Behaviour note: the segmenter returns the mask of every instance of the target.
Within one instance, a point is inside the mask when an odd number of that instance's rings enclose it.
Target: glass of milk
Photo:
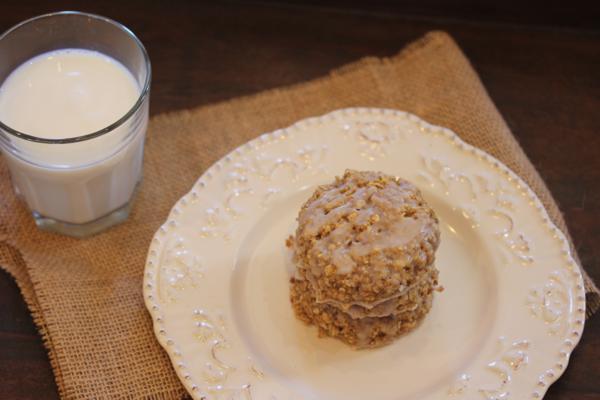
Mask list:
[[[142,175],[143,147],[147,124],[151,74],[150,60],[142,44],[131,31],[119,23],[100,16],[76,12],[60,12],[36,17],[13,27],[0,37],[0,149],[10,171],[14,190],[27,204],[39,228],[77,237],[89,236],[128,218],[133,195]]]

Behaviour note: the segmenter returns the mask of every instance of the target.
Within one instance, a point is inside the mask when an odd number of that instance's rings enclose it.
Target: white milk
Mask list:
[[[25,199],[31,210],[59,221],[79,224],[93,221],[125,205],[131,197],[141,174],[143,143],[147,122],[147,101],[132,118],[111,132],[91,140],[67,144],[52,144],[38,143],[10,137],[14,150],[3,152],[9,165],[16,191]],[[60,139],[82,136],[107,127],[121,118],[133,107],[140,94],[140,87],[130,72],[119,62],[101,53],[80,49],[64,49],[42,54],[26,62],[13,71],[0,87],[0,121],[18,131],[41,138]]]

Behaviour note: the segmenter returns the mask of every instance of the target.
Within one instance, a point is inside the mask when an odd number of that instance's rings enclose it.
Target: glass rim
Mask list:
[[[111,24],[127,34],[127,36],[133,40],[142,54],[147,71],[144,83],[138,99],[130,109],[119,119],[107,126],[94,132],[73,137],[68,138],[56,139],[43,138],[27,134],[19,131],[5,124],[0,119],[0,129],[18,138],[33,142],[52,144],[62,144],[75,143],[89,140],[111,132],[123,124],[128,120],[137,112],[144,102],[149,93],[151,78],[151,63],[147,52],[143,44],[131,30],[124,25],[110,18],[95,14],[77,11],[60,11],[39,15],[25,20],[10,28],[0,35],[0,41],[4,40],[11,33],[24,26],[42,19],[59,16],[67,16],[71,15],[88,17],[100,21]]]

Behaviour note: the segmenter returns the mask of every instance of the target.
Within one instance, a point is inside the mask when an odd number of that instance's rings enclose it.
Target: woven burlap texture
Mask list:
[[[428,121],[452,129],[468,142],[494,155],[522,177],[535,191],[560,229],[567,233],[565,224],[553,198],[505,124],[468,61],[450,37],[444,33],[433,32],[410,45],[391,59],[367,58],[334,71],[325,77],[298,85],[203,107],[154,117],[150,123],[145,152],[144,178],[128,221],[92,238],[77,240],[37,230],[26,208],[14,197],[5,163],[0,161],[0,265],[14,276],[29,307],[47,349],[61,396],[66,399],[116,399],[120,398],[175,399],[186,394],[172,370],[168,358],[155,340],[151,321],[145,309],[142,294],[142,277],[147,248],[154,233],[163,222],[175,201],[187,192],[204,170],[227,152],[262,133],[287,126],[300,119],[323,114],[339,108],[358,106],[394,108],[414,113]],[[589,314],[598,306],[598,290],[586,275]]]

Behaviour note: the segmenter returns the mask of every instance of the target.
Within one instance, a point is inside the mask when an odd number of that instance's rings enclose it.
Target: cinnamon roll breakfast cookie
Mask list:
[[[438,287],[437,278],[438,272],[434,265],[435,252],[439,245],[440,233],[436,214],[425,202],[419,190],[410,182],[377,172],[361,172],[348,170],[331,184],[320,186],[299,211],[297,233],[286,242],[293,250],[296,273],[291,283],[291,300],[295,311],[301,320],[318,326],[321,334],[337,337],[356,347],[370,347],[384,344],[415,326],[430,309],[434,289]]]

